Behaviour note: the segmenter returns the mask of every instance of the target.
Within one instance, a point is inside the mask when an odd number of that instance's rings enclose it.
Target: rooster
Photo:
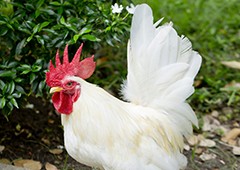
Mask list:
[[[74,159],[83,164],[101,169],[110,170],[172,170],[183,169],[187,164],[187,159],[182,153],[184,142],[184,138],[192,134],[192,124],[198,127],[198,123],[195,113],[185,100],[194,92],[193,82],[201,64],[201,56],[196,52],[192,50],[191,43],[186,37],[179,37],[177,33],[170,23],[158,26],[162,20],[160,20],[153,25],[152,9],[147,4],[141,4],[136,7],[133,17],[130,33],[130,39],[128,43],[128,52],[127,56],[128,64],[128,70],[127,79],[124,81],[122,91],[124,101],[113,96],[101,88],[86,81],[93,73],[95,68],[94,56],[80,60],[80,56],[83,45],[80,46],[71,62],[69,62],[68,55],[68,46],[66,45],[63,56],[63,62],[60,61],[59,52],[57,50],[55,61],[55,67],[50,60],[49,70],[46,74],[46,84],[51,87],[50,93],[53,93],[52,100],[54,107],[61,115],[61,119],[64,130],[64,143],[67,151]]]

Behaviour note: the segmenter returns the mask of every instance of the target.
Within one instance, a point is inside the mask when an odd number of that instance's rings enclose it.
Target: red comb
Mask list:
[[[52,61],[50,61],[49,70],[46,74],[46,81],[47,85],[52,87],[55,86],[60,86],[61,84],[60,80],[61,81],[65,76],[77,76],[83,79],[86,79],[90,77],[93,73],[95,69],[96,64],[95,63],[93,60],[94,56],[87,58],[83,59],[85,60],[80,61],[80,57],[83,45],[84,44],[81,44],[74,56],[74,57],[71,62],[69,62],[68,55],[68,45],[65,46],[63,57],[63,62],[61,63],[59,55],[59,50],[57,50],[55,61],[56,68],[53,64]]]

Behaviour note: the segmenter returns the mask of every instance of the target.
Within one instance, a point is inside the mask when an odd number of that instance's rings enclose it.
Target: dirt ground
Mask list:
[[[2,116],[0,116],[0,146],[4,147],[0,153],[0,161],[12,164],[17,160],[22,159],[28,159],[40,161],[43,170],[47,162],[62,170],[85,170],[92,169],[78,163],[70,157],[64,149],[63,144],[63,132],[60,120],[60,116],[55,113],[51,104],[38,99],[30,98],[32,106],[24,109],[16,110],[9,116],[9,122]],[[215,147],[208,148],[203,147],[201,152],[217,155],[212,159],[204,161],[198,157],[199,156],[197,148],[191,147],[184,151],[184,153],[189,159],[187,170],[240,170],[240,157],[232,154],[231,148],[220,141],[220,137],[213,136],[213,140],[217,143]]]

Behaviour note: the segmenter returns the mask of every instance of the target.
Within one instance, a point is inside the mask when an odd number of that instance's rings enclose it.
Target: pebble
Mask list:
[[[238,147],[234,146],[232,150],[233,154],[239,156],[240,156],[240,147]]]

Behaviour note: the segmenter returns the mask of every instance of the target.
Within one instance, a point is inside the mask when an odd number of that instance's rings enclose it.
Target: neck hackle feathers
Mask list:
[[[49,70],[46,74],[46,81],[47,85],[51,87],[56,86],[60,86],[61,84],[61,80],[66,76],[77,76],[83,79],[86,79],[90,77],[94,71],[96,65],[94,61],[93,62],[94,56],[87,58],[83,59],[85,60],[80,61],[80,57],[82,50],[83,44],[81,44],[74,56],[74,57],[71,62],[69,62],[68,53],[68,45],[66,45],[64,50],[63,57],[63,62],[61,63],[59,54],[59,50],[57,50],[55,61],[56,68],[53,64],[52,61],[50,61]]]

